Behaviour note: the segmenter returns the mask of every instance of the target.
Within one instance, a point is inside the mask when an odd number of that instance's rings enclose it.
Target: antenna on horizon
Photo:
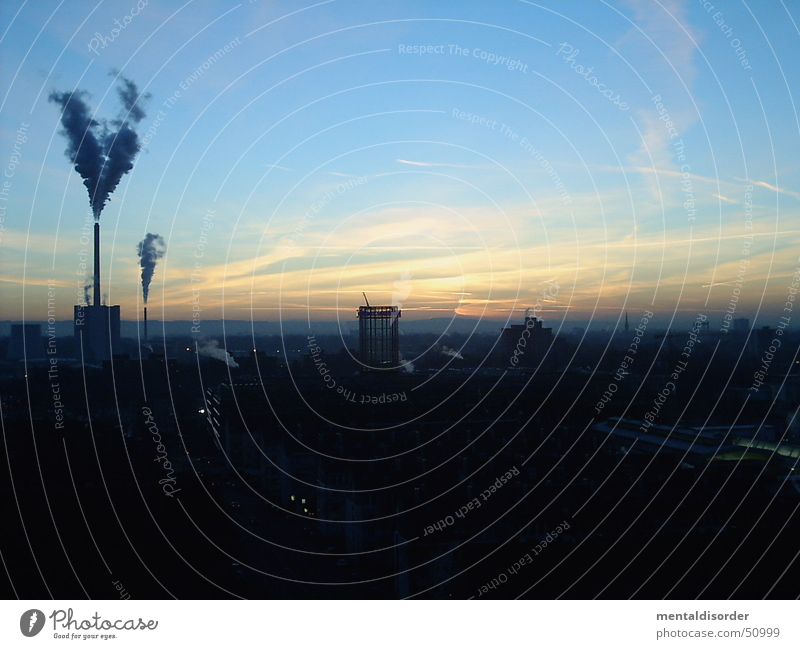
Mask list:
[[[370,305],[365,292],[362,292],[362,294],[363,296],[367,307],[370,307]]]

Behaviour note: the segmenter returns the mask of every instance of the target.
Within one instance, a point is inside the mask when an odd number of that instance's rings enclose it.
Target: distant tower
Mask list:
[[[625,331],[626,333],[629,332],[629,324],[628,317],[628,313],[626,310],[625,317]]]
[[[360,355],[363,371],[394,370],[400,368],[399,327],[398,321],[401,316],[401,312],[398,306],[371,306],[365,297],[366,306],[358,307]]]

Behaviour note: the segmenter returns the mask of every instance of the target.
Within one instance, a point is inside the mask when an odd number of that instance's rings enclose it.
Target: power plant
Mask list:
[[[117,73],[118,86],[117,92],[122,108],[121,115],[110,121],[97,118],[84,99],[87,94],[77,89],[63,92],[52,91],[48,99],[60,108],[62,132],[67,141],[66,155],[82,179],[88,193],[89,202],[94,218],[94,288],[92,304],[74,305],[74,334],[83,358],[92,361],[102,361],[111,359],[115,347],[120,346],[120,307],[103,305],[101,301],[100,266],[100,238],[99,219],[104,208],[123,176],[133,168],[133,162],[141,147],[135,127],[146,115],[140,101],[148,96],[141,97],[135,82]]]
[[[82,349],[83,356],[86,360],[101,361],[111,359],[115,346],[118,350],[120,343],[120,305],[109,306],[101,304],[100,263],[100,231],[99,222],[94,223],[94,255],[93,304],[74,305],[74,334],[77,342]]]

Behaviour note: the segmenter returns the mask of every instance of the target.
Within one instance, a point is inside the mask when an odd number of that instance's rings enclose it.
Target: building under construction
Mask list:
[[[371,306],[365,297],[366,306],[358,307],[360,360],[363,371],[397,370],[400,366],[399,329],[398,322],[402,312],[398,306]]]
[[[94,223],[94,258],[93,303],[89,305],[74,305],[74,334],[84,359],[95,361],[109,360],[115,348],[120,349],[120,305],[109,306],[101,304],[100,265],[100,238],[99,223]]]

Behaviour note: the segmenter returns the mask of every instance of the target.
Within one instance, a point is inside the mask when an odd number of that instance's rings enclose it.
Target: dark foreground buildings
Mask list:
[[[402,344],[419,357],[414,372],[362,372],[357,338],[315,336],[320,352],[310,359],[304,338],[223,340],[213,356],[200,355],[190,342],[176,337],[142,357],[132,341],[121,341],[129,357],[81,367],[68,339],[58,340],[56,363],[1,361],[0,372],[4,444],[0,446],[0,492],[5,519],[0,534],[3,563],[0,586],[8,597],[117,598],[119,583],[132,598],[306,597],[647,598],[726,598],[795,597],[800,593],[797,557],[800,437],[795,417],[800,399],[800,379],[790,354],[774,360],[758,391],[749,390],[761,362],[729,338],[696,343],[690,363],[673,379],[685,338],[630,333],[551,340],[564,362],[550,371],[490,360],[497,336],[446,338],[405,335]],[[634,335],[640,338],[633,364],[624,360]],[[784,349],[797,349],[797,334],[786,333]]]

